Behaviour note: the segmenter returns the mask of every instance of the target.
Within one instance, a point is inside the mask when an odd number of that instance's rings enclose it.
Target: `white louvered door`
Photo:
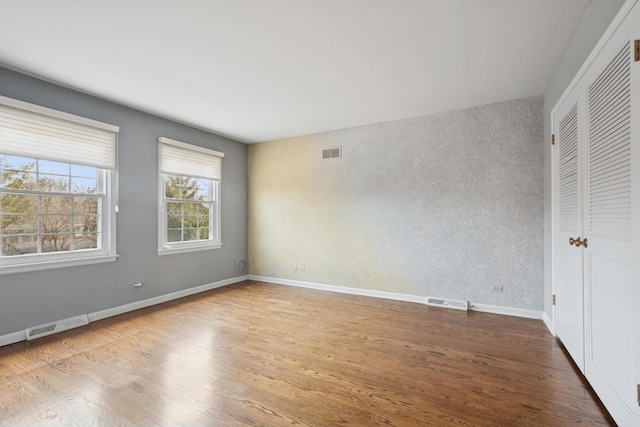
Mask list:
[[[579,166],[583,157],[578,151],[578,141],[583,139],[583,128],[578,126],[578,106],[575,94],[568,98],[558,111],[560,120],[556,130],[558,156],[556,166],[556,175],[558,179],[558,191],[556,195],[557,217],[556,241],[555,248],[558,267],[556,271],[556,294],[558,302],[556,314],[556,324],[557,334],[582,372],[584,372],[584,328],[583,279],[582,274],[583,264],[581,251],[568,241],[582,237],[582,172]]]
[[[640,53],[636,60],[635,45],[640,38],[640,6],[637,1],[629,1],[622,10],[625,14],[581,77],[554,109],[552,120],[558,146],[554,152],[554,193],[555,213],[554,280],[557,299],[555,320],[557,334],[609,412],[620,426],[640,426]],[[583,319],[582,331],[578,326]]]
[[[596,392],[619,424],[640,426],[637,383],[640,354],[634,346],[635,337],[640,333],[640,324],[637,320],[639,285],[639,259],[632,256],[638,253],[638,239],[633,236],[633,228],[639,225],[637,212],[633,220],[633,198],[638,199],[638,177],[631,175],[640,169],[632,166],[638,163],[638,111],[632,112],[632,95],[638,98],[637,88],[632,93],[632,85],[640,82],[632,73],[632,68],[637,77],[640,63],[634,61],[634,31],[636,38],[640,37],[638,6],[616,33],[586,76],[587,88],[588,139],[585,165],[586,169],[585,208],[583,214],[585,235],[588,239],[588,246],[584,251],[585,307],[585,374]]]

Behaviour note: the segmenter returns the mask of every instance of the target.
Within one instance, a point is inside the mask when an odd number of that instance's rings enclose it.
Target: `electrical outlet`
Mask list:
[[[138,288],[143,286],[143,282],[137,282],[139,283],[134,283],[133,286],[134,287]]]
[[[298,267],[297,266],[293,266],[293,271],[298,271]]]
[[[502,285],[490,285],[490,291],[493,292],[503,292],[504,289]]]

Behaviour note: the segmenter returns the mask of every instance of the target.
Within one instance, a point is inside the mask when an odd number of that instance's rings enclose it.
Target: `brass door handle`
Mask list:
[[[573,244],[577,247],[584,246],[586,249],[588,246],[588,240],[586,237],[583,241],[579,236],[578,238],[574,240],[575,239],[570,238],[570,244],[572,243],[571,241],[573,240]]]
[[[570,237],[569,239],[569,243],[570,245],[574,245],[576,242],[576,240],[574,238]]]

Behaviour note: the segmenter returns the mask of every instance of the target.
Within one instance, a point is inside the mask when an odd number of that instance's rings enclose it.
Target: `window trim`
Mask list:
[[[167,243],[167,200],[165,193],[165,175],[179,175],[175,174],[167,174],[162,171],[162,144],[169,145],[201,153],[205,155],[215,156],[223,159],[224,153],[198,146],[163,137],[159,137],[158,142],[158,218],[157,255],[161,256],[165,255],[185,253],[217,249],[222,248],[221,221],[221,180],[198,177],[192,177],[194,178],[210,180],[215,195],[214,208],[214,235],[217,240],[209,240],[187,241]]]
[[[0,275],[37,271],[110,262],[116,261],[118,256],[116,250],[116,218],[118,210],[119,185],[118,180],[118,137],[119,127],[68,113],[10,98],[0,96],[0,105],[33,113],[37,113],[52,118],[105,130],[114,133],[114,164],[114,169],[99,168],[104,181],[104,208],[101,213],[102,219],[101,223],[103,238],[103,245],[102,249],[71,252],[65,252],[31,255],[23,257],[0,257]],[[45,157],[31,156],[38,159],[49,160]]]

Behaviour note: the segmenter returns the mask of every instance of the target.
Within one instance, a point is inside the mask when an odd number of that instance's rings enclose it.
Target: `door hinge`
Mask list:
[[[555,293],[552,297],[552,305],[556,305],[556,296]]]
[[[551,144],[554,145],[555,145],[555,134],[552,134],[551,137]]]
[[[634,45],[634,58],[635,62],[636,62],[640,61],[640,40],[635,40]]]
[[[638,404],[640,407],[640,384],[637,385],[638,397]]]

